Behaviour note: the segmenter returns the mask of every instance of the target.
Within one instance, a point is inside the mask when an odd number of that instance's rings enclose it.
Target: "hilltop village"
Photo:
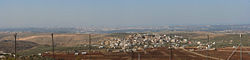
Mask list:
[[[211,42],[202,44],[202,43],[198,41],[193,43],[194,42],[189,41],[188,39],[183,37],[184,36],[172,35],[167,35],[151,34],[142,34],[136,33],[138,34],[134,34],[127,36],[129,37],[123,38],[113,38],[110,40],[104,41],[103,40],[100,44],[99,48],[107,48],[107,51],[118,52],[130,52],[143,51],[144,49],[153,48],[161,47],[176,48],[184,48],[189,45],[190,44],[197,44],[199,45],[194,48],[197,49],[211,49],[211,46],[215,45],[215,42]]]

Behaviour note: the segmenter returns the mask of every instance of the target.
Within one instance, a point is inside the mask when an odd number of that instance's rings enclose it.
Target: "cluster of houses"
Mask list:
[[[0,60],[3,60],[7,58],[8,56],[12,56],[14,54],[9,53],[6,53],[2,51],[0,51]]]
[[[98,48],[108,48],[108,50],[112,49],[116,49],[112,52],[131,52],[135,51],[142,50],[149,48],[164,47],[170,47],[168,46],[177,47],[181,47],[180,44],[184,43],[182,44],[188,43],[188,40],[182,37],[183,36],[172,35],[168,35],[152,34],[142,34],[136,33],[138,34],[129,35],[128,37],[124,38],[114,38],[110,40],[101,42],[101,46]]]

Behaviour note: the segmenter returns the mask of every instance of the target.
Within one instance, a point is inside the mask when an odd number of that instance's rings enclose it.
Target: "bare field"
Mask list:
[[[100,60],[134,60],[139,60],[137,59],[144,60],[171,60],[172,57],[172,60],[208,60],[226,60],[232,52],[233,51],[218,51],[222,49],[208,51],[200,51],[188,52],[182,49],[177,48],[172,50],[172,54],[171,55],[171,50],[163,47],[163,48],[146,49],[144,52],[125,53],[122,52],[118,53],[103,53],[99,52],[91,53],[84,55],[74,55],[73,53],[69,54],[56,54],[56,59],[72,60],[81,60],[81,59],[85,60],[89,59]],[[232,56],[230,60],[239,60],[240,58],[239,51]],[[250,54],[246,53],[243,53],[243,60],[250,59]],[[43,54],[44,57],[52,57],[52,54]],[[225,48],[221,48],[223,49]]]
[[[207,58],[205,57],[204,57],[191,53],[185,51],[181,49],[176,49],[172,50],[172,56],[171,55],[171,50],[166,48],[156,48],[154,49],[148,49],[144,52],[125,53],[122,52],[118,53],[99,53],[93,54],[89,53],[91,54],[82,55],[66,54],[56,54],[56,59],[73,60],[77,59],[82,60],[80,59],[86,60],[86,59],[103,60],[132,60],[130,59],[136,60],[140,59],[141,60],[171,60],[171,57],[172,59],[173,60],[204,60]],[[47,57],[52,57],[52,55],[50,54],[45,54],[42,56]]]
[[[74,46],[82,44],[87,44],[89,39],[89,34],[54,34],[54,36],[55,44],[59,46]],[[41,35],[36,35],[20,36],[16,39],[18,40],[25,41],[28,41],[36,43],[43,45],[51,45],[51,35],[49,34],[39,34]],[[109,34],[91,34],[92,38],[91,36],[92,40],[92,44],[98,44],[98,41],[106,38],[104,38],[104,37]],[[2,40],[12,40],[15,38],[12,36],[8,36],[1,39]]]
[[[195,52],[205,55],[214,57],[222,59],[227,60],[228,58],[232,53],[234,49],[235,48],[220,48],[216,50],[206,51],[195,51]],[[241,49],[243,50],[243,59],[245,60],[250,59],[250,53],[249,55],[250,51],[249,53],[250,49],[249,47]],[[237,49],[237,50],[232,56],[230,59],[231,60],[240,60],[240,49]]]

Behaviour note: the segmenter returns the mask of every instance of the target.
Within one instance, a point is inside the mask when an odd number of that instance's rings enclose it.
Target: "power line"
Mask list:
[[[242,52],[242,34],[240,34],[240,42],[238,46],[227,59],[228,60],[232,59],[231,58],[234,54],[239,47],[240,49],[240,60],[244,60],[243,59],[242,55],[243,57]]]

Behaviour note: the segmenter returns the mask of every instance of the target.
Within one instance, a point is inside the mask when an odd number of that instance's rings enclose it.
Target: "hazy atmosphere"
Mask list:
[[[249,60],[250,58],[250,0],[0,0],[0,60]]]
[[[107,26],[122,25],[126,26],[127,25],[131,26],[136,25],[177,25],[208,24],[249,24],[250,20],[250,0],[0,0],[0,27],[35,27],[58,26],[80,26],[84,25],[88,26],[93,25],[102,25]]]

